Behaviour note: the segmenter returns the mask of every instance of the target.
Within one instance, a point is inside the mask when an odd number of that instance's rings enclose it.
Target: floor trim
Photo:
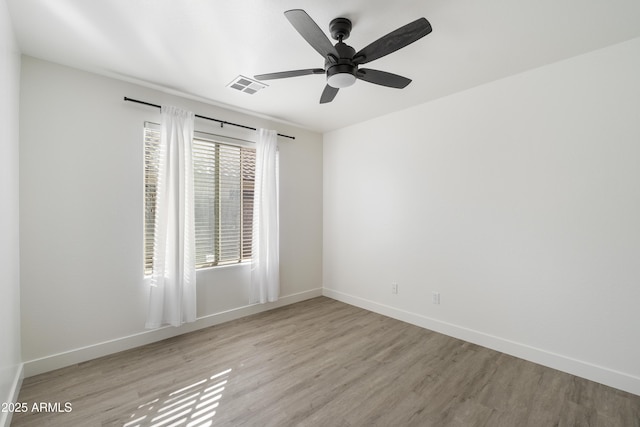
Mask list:
[[[341,292],[326,287],[322,289],[324,296],[380,314],[456,338],[508,354],[535,363],[622,390],[633,394],[640,395],[640,378],[628,374],[545,350],[509,340],[414,313]]]
[[[317,288],[307,291],[281,297],[278,301],[264,304],[253,304],[201,317],[194,322],[177,328],[168,326],[88,346],[24,362],[24,376],[29,377],[93,359],[155,342],[225,322],[317,297],[322,295],[322,288]]]
[[[19,393],[21,388],[24,376],[24,364],[20,364],[17,369],[16,374],[12,383],[7,403],[14,403],[18,402]],[[11,423],[13,412],[0,412],[0,426],[5,427],[9,427]]]

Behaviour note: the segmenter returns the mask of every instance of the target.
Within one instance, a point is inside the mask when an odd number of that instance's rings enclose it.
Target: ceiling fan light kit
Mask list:
[[[383,71],[364,68],[360,69],[359,66],[380,58],[396,51],[420,39],[432,31],[430,23],[424,18],[420,18],[380,38],[359,51],[344,43],[349,36],[353,25],[350,20],[342,17],[333,19],[329,26],[331,35],[337,42],[334,46],[326,35],[307,13],[299,8],[284,12],[285,16],[302,37],[325,59],[324,68],[305,69],[264,74],[253,76],[258,80],[267,80],[294,77],[311,74],[325,74],[327,82],[320,99],[320,104],[331,102],[335,97],[340,89],[353,85],[357,79],[388,87],[402,89],[412,81],[405,77]]]
[[[327,84],[335,88],[343,88],[348,87],[354,84],[356,80],[356,72],[355,74],[356,67],[349,66],[348,64],[338,64],[332,66],[327,69]]]

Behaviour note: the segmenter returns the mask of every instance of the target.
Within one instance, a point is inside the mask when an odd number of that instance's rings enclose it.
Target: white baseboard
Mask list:
[[[255,304],[237,308],[222,312],[209,315],[199,318],[194,322],[178,327],[164,327],[84,347],[24,362],[24,376],[28,377],[90,360],[155,342],[250,315],[270,310],[323,295],[322,288],[317,288],[312,290],[281,297],[278,301],[264,304]]]
[[[19,364],[11,388],[8,398],[7,403],[16,403],[18,400],[19,394],[24,376],[24,371],[23,364]],[[11,423],[12,419],[12,412],[0,412],[0,427],[9,427]]]
[[[635,376],[544,350],[509,340],[414,313],[334,290],[324,287],[323,292],[324,296],[377,313],[437,332],[517,357],[526,360],[631,393],[640,395],[640,378]]]

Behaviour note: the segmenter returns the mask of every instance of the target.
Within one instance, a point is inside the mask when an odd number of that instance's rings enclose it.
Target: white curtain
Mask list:
[[[187,322],[195,322],[196,314],[195,232],[194,221],[194,203],[192,149],[194,122],[194,113],[170,106],[162,106],[161,111],[162,119],[155,221],[153,268],[150,291],[150,300],[146,324],[146,328],[157,328],[166,324],[177,326]]]
[[[259,137],[256,148],[255,191],[254,196],[253,235],[251,273],[251,303],[259,303],[272,302],[277,300],[279,296],[279,233],[278,186],[278,156],[277,133],[271,130],[259,129]]]

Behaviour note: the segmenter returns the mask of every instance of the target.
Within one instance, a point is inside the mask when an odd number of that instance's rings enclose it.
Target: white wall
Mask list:
[[[198,114],[257,127],[275,128],[281,133],[296,136],[296,141],[280,138],[281,194],[281,305],[322,294],[322,138],[319,134],[170,95],[151,89],[68,68],[29,57],[22,57],[22,74],[20,129],[21,228],[22,336],[26,375],[33,374],[275,306],[248,306],[249,267],[245,265],[198,271],[198,323],[180,328],[170,328],[150,333],[144,331],[148,292],[142,272],[143,176],[143,121],[160,121],[159,109],[123,101],[124,96],[159,104],[168,103],[190,109]],[[197,119],[195,129],[256,140],[256,133]]]
[[[639,394],[640,390],[640,66],[640,38],[527,72],[380,118],[325,134],[324,139],[324,284],[326,295]],[[432,292],[440,292],[441,305],[432,305]],[[391,295],[391,282],[399,283],[399,295]]]
[[[10,402],[16,399],[22,372],[20,350],[20,326],[19,213],[19,118],[20,55],[15,41],[6,2],[2,0],[0,4],[0,402]],[[0,412],[0,425],[6,425],[8,414]]]

